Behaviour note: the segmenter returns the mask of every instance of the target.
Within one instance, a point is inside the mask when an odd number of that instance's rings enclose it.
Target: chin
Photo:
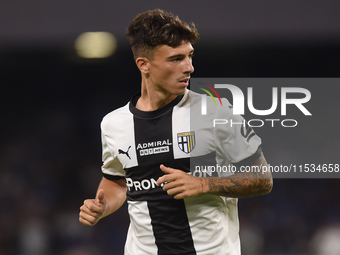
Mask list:
[[[174,93],[175,95],[180,96],[185,94],[186,90],[186,88],[184,88],[184,89],[179,91],[176,93]]]

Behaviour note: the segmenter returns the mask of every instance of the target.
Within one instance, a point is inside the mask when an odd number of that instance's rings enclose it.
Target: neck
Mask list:
[[[172,101],[178,96],[176,95],[170,94],[163,91],[159,91],[149,88],[145,85],[143,87],[143,83],[142,82],[141,96],[137,102],[136,107],[136,108],[142,111],[154,111],[166,105]]]

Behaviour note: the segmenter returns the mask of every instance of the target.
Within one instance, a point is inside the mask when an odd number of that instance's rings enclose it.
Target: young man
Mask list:
[[[131,220],[125,247],[125,255],[152,254],[240,254],[240,246],[238,232],[237,198],[266,194],[270,192],[272,185],[271,174],[262,175],[258,173],[248,174],[238,173],[225,177],[203,178],[190,176],[190,160],[193,156],[198,157],[212,154],[220,164],[246,164],[260,167],[267,164],[260,149],[261,140],[256,135],[247,140],[238,129],[221,129],[217,130],[204,128],[204,119],[201,126],[190,127],[190,107],[199,102],[200,97],[186,89],[189,83],[190,75],[194,70],[192,60],[194,50],[192,45],[198,40],[199,36],[194,24],[190,26],[171,14],[160,10],[153,10],[138,15],[129,26],[127,34],[129,37],[136,64],[141,73],[142,79],[141,93],[132,97],[131,101],[125,106],[106,115],[101,123],[103,152],[103,177],[98,189],[95,199],[87,199],[81,207],[79,220],[83,225],[93,226],[101,219],[117,210],[127,198],[129,214]],[[196,145],[183,149],[179,137],[197,134]],[[218,114],[230,115],[230,109],[227,107]]]

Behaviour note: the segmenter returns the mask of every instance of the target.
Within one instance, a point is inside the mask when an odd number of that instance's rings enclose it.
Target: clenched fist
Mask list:
[[[94,199],[89,199],[85,200],[83,205],[80,207],[79,220],[83,225],[89,226],[93,226],[100,220],[104,213],[106,206],[106,204],[105,193],[103,189],[100,189],[97,193],[96,198]]]

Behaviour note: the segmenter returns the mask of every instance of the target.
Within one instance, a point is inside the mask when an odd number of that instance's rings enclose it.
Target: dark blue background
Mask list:
[[[58,7],[51,1],[35,1],[28,2],[14,1],[2,3],[0,19],[2,30],[0,34],[0,110],[1,114],[0,151],[0,254],[60,254],[67,255],[122,254],[127,228],[129,222],[125,206],[113,215],[101,221],[93,228],[82,226],[78,221],[78,211],[84,199],[94,197],[101,175],[101,150],[99,125],[102,117],[110,111],[125,104],[140,87],[140,75],[135,65],[124,33],[129,22],[137,13],[158,7],[172,11],[186,21],[195,21],[203,39],[195,46],[194,77],[338,77],[340,62],[339,18],[335,1],[313,1],[309,4],[303,1],[285,1],[227,2],[223,5],[202,1],[189,1],[182,5],[151,1],[147,4],[107,4],[73,1]],[[321,228],[338,224],[340,211],[339,199],[340,179],[275,179],[273,192],[266,196],[239,200],[241,232],[245,254],[310,254],[316,251],[317,242],[313,238]],[[311,108],[318,107],[320,112],[312,119],[326,126],[312,126],[289,134],[277,133],[274,141],[264,132],[258,131],[263,140],[268,162],[277,157],[287,160],[300,155],[314,158],[316,162],[333,163],[339,148],[337,108],[333,107],[333,113],[322,114],[322,105],[337,100],[339,88],[321,94],[312,94]],[[74,39],[83,31],[104,31],[115,33],[119,42],[116,54],[106,59],[85,60],[78,57],[73,48]],[[329,124],[334,132],[327,132]]]

